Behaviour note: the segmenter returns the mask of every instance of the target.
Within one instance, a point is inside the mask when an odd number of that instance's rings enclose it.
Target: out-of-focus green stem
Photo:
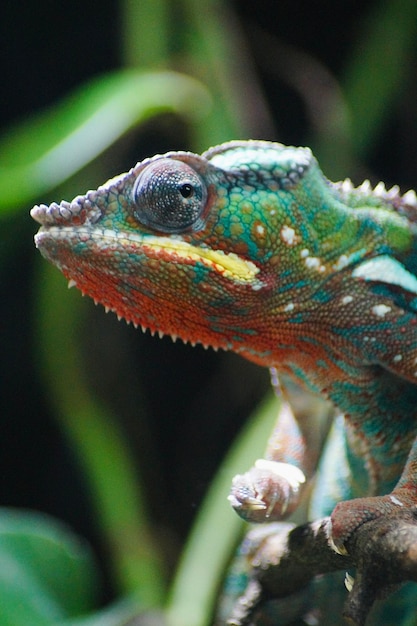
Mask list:
[[[169,3],[165,0],[124,0],[120,3],[121,21],[121,49],[122,64],[127,67],[153,69],[169,67],[169,50],[170,34],[172,34],[172,24],[169,18]]]
[[[413,0],[391,0],[376,3],[363,26],[363,31],[353,49],[343,85],[345,94],[351,113],[351,124],[352,144],[356,154],[363,157],[365,152],[372,144],[395,100],[400,97],[405,70],[411,66],[407,62],[407,57],[417,35],[417,2]]]
[[[230,490],[231,478],[236,474],[247,470],[255,459],[263,455],[265,445],[277,416],[278,406],[277,400],[271,392],[258,408],[234,444],[218,471],[216,476],[200,509],[182,557],[171,592],[167,612],[168,626],[209,626],[217,592],[228,562],[238,539],[243,529],[243,522],[232,510],[226,498]]]
[[[205,144],[215,144],[226,140],[245,136],[244,109],[244,104],[236,91],[236,80],[237,72],[231,72],[232,66],[236,67],[239,61],[238,50],[234,45],[235,34],[232,30],[228,21],[225,3],[214,0],[209,0],[203,4],[195,0],[183,0],[184,9],[187,20],[184,26],[185,34],[183,41],[188,44],[186,51],[191,72],[203,79],[214,96],[214,105],[213,112],[207,124],[200,130],[198,139]]]
[[[262,93],[255,72],[253,71],[251,58],[247,54],[238,23],[228,2],[221,0],[208,0],[202,4],[199,0],[182,0],[185,18],[183,28],[183,54],[188,65],[182,67],[183,71],[190,73],[204,83],[209,89],[214,101],[212,113],[207,119],[205,124],[196,129],[195,138],[197,151],[230,139],[242,139],[250,137],[256,137],[258,133],[272,127]]]
[[[63,288],[63,279],[55,268],[43,263],[38,288],[37,330],[36,335],[41,368],[51,404],[61,427],[66,434],[79,461],[93,502],[97,525],[104,535],[113,566],[115,581],[122,593],[134,593],[144,606],[161,606],[165,584],[165,576],[162,570],[159,549],[147,517],[145,500],[141,491],[138,471],[116,419],[93,394],[84,377],[80,342],[81,338],[80,331],[85,306],[78,292]]]
[[[144,72],[124,70],[95,79],[72,93],[52,109],[40,113],[19,126],[12,129],[0,139],[0,215],[5,215],[67,180],[133,128],[160,114],[169,112],[181,116],[192,124],[199,122],[210,109],[210,99],[208,93],[195,79],[172,72]]]

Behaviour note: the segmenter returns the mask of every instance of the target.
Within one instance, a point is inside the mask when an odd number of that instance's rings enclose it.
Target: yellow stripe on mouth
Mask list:
[[[254,290],[260,288],[261,283],[253,282],[260,270],[253,262],[244,259],[235,253],[195,246],[180,239],[141,234],[123,231],[117,232],[111,229],[106,228],[102,230],[83,227],[57,227],[53,226],[44,231],[56,238],[68,239],[68,233],[76,234],[78,238],[82,235],[90,237],[104,247],[111,242],[121,246],[128,246],[136,243],[142,248],[150,247],[154,252],[159,250],[173,253],[186,260],[200,262],[207,266],[212,268],[227,278],[242,283],[253,283]]]
[[[142,241],[143,245],[148,245],[152,248],[175,252],[179,256],[185,259],[201,262],[211,267],[215,266],[226,277],[243,282],[252,282],[259,271],[258,267],[250,261],[243,259],[236,254],[232,252],[227,253],[221,250],[216,250],[198,247],[178,239],[162,237],[145,236]]]

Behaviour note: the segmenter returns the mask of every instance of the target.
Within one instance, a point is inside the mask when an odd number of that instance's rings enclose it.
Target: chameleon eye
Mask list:
[[[166,158],[161,158],[145,167],[139,175],[133,187],[134,215],[138,221],[145,225],[164,232],[179,232],[189,228],[197,229],[201,221],[207,198],[207,190],[203,181],[196,171],[182,161]]]

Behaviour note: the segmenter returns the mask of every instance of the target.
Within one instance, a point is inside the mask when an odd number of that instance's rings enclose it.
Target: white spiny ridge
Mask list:
[[[395,185],[388,189],[382,181],[378,182],[373,189],[373,187],[368,179],[364,180],[358,187],[354,187],[351,179],[347,178],[334,184],[334,186],[344,193],[359,192],[364,195],[374,195],[381,199],[391,202],[398,199],[402,205],[406,205],[417,208],[417,196],[414,190],[410,189],[410,190],[401,195],[399,186]]]

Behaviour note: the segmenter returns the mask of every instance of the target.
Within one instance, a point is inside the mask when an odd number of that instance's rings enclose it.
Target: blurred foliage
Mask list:
[[[21,251],[22,225],[29,203],[63,194],[69,198],[104,181],[115,164],[109,165],[109,153],[128,155],[132,144],[159,151],[158,127],[180,140],[180,146],[199,151],[227,139],[254,137],[293,141],[291,130],[299,125],[299,113],[307,122],[305,131],[292,133],[311,145],[329,178],[372,173],[371,161],[384,138],[392,156],[403,149],[392,144],[393,127],[412,108],[415,124],[415,84],[417,5],[413,0],[377,1],[358,5],[352,20],[337,18],[351,34],[345,46],[343,64],[335,69],[331,47],[336,40],[329,38],[327,56],[315,50],[317,25],[299,21],[301,46],[273,29],[272,15],[294,26],[294,11],[304,12],[303,4],[261,2],[258,14],[251,15],[252,3],[216,1],[123,0],[112,30],[121,50],[119,68],[83,83],[60,101],[6,129],[0,139],[0,196],[2,277],[10,285],[16,257]],[[129,388],[103,384],[98,392],[97,379],[105,376],[105,367],[96,361],[97,376],[92,375],[86,340],[102,323],[77,293],[64,290],[62,276],[39,259],[31,291],[31,309],[17,318],[33,332],[29,356],[34,378],[41,381],[48,408],[63,434],[81,472],[113,591],[122,600],[97,613],[98,569],[88,547],[54,521],[23,512],[0,511],[0,623],[11,626],[60,624],[70,626],[116,626],[127,623],[140,611],[165,611],[149,614],[153,625],[165,618],[171,626],[202,626],[209,623],[214,599],[227,561],[241,531],[241,524],[229,510],[225,501],[231,476],[249,465],[261,453],[275,410],[272,398],[260,406],[223,463],[202,504],[174,576],[168,574],[175,550],[161,531],[157,500],[172,504],[163,524],[182,515],[162,492],[164,483],[159,475],[165,460],[158,459],[151,432],[150,400],[145,371],[134,380],[135,391],[129,398],[137,416],[138,438],[148,444],[144,458],[134,446],[120,414]],[[215,363],[228,388],[243,392],[241,381],[248,372],[264,389],[264,379],[252,369],[241,370],[237,360],[227,357]],[[198,414],[193,420],[204,420],[204,398],[213,394],[209,383],[206,397],[193,389]],[[18,371],[17,344],[2,343],[11,348],[3,362]],[[116,370],[118,354],[131,340],[131,333],[121,340],[121,348],[109,348]],[[221,438],[223,430],[213,415],[207,415],[208,425]],[[141,342],[142,366],[146,370],[146,344]],[[256,404],[252,396],[247,399],[246,412]],[[64,38],[62,46],[73,46],[75,42]],[[9,419],[5,403],[1,420]],[[403,170],[403,182],[407,182],[410,173]],[[289,92],[282,108],[282,92]],[[172,360],[184,358],[177,350]],[[192,464],[192,453],[183,465]],[[323,2],[323,10],[334,5]]]
[[[54,623],[68,616],[78,615],[88,610],[95,599],[98,579],[96,567],[88,546],[84,544],[67,529],[57,522],[35,513],[20,513],[16,511],[3,509],[0,513],[0,623],[5,624],[33,624],[34,626]]]
[[[9,130],[1,139],[1,153],[2,163],[0,169],[1,210],[3,214],[19,207],[51,189],[55,188],[76,173],[136,126],[144,123],[149,119],[168,112],[180,115],[194,123],[200,119],[209,106],[209,94],[192,78],[169,72],[150,73],[129,71],[121,71],[92,81],[77,90],[62,102]],[[11,185],[9,181],[20,181],[20,185]]]

